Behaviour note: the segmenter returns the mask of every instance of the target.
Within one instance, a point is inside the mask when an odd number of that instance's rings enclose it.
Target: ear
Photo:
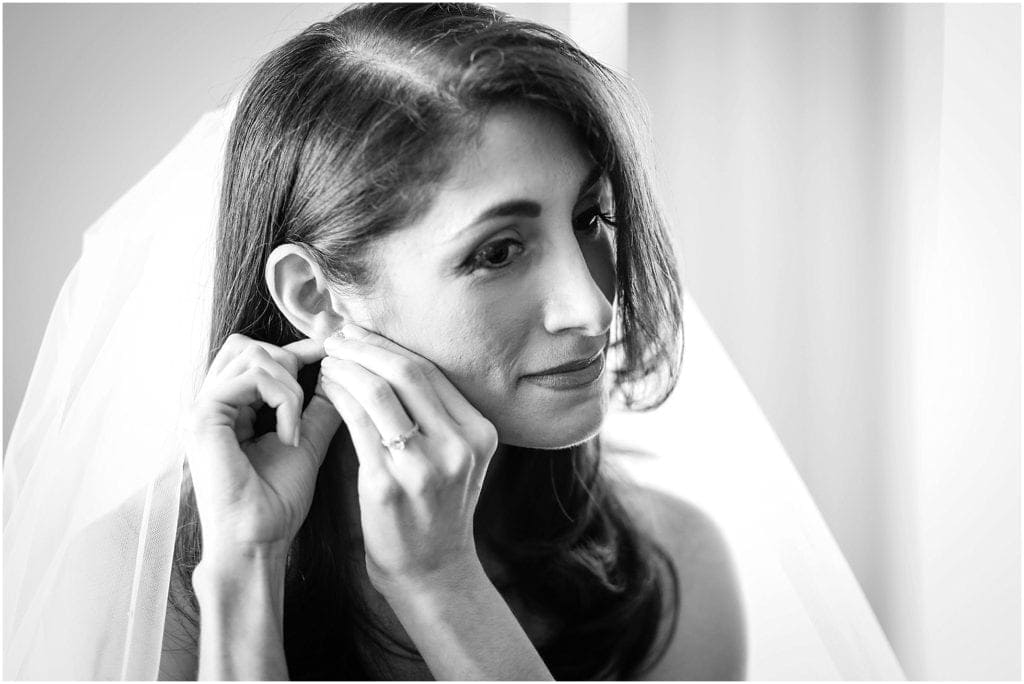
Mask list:
[[[325,339],[347,322],[355,320],[348,309],[350,304],[331,289],[329,282],[318,265],[301,245],[285,244],[274,249],[268,259],[265,271],[266,283],[274,303],[291,324],[309,338],[319,340]]]

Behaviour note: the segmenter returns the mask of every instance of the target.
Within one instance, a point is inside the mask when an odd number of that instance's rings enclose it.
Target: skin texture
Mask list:
[[[580,185],[594,165],[564,120],[543,110],[507,107],[495,110],[486,121],[477,146],[465,151],[429,211],[411,224],[387,236],[375,249],[379,275],[372,298],[346,304],[359,324],[432,361],[479,411],[495,424],[501,443],[542,448],[562,447],[588,439],[598,432],[606,410],[606,395],[600,382],[581,390],[552,390],[522,377],[596,352],[607,343],[615,286],[612,229],[594,217],[594,210],[610,210],[601,180],[579,194]],[[472,226],[475,218],[492,205],[512,199],[528,199],[540,204],[540,215],[497,217]],[[506,264],[502,269],[468,271],[463,264],[482,250],[493,261]]]

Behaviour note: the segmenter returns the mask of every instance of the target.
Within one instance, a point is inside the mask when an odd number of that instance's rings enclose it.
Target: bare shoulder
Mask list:
[[[634,516],[638,525],[647,530],[669,555],[675,566],[679,581],[679,611],[677,627],[671,643],[661,660],[642,677],[647,680],[737,680],[745,677],[747,649],[745,626],[740,589],[733,559],[721,530],[707,514],[692,504],[667,493],[633,484],[621,483],[618,488],[622,502]]]

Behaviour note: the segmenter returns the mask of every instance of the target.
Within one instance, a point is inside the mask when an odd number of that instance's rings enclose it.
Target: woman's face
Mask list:
[[[496,426],[501,443],[538,448],[560,448],[586,440],[598,432],[607,406],[603,367],[615,290],[615,269],[611,230],[597,215],[610,210],[605,182],[567,122],[548,111],[508,106],[493,109],[484,124],[480,144],[464,151],[427,212],[379,243],[375,255],[379,278],[372,297],[367,299],[368,326],[435,363],[472,404]],[[597,356],[596,362],[577,372],[552,373],[550,369],[572,363],[583,363]]]

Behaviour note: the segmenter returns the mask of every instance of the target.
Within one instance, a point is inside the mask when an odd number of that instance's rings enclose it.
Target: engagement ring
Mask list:
[[[406,441],[420,431],[418,424],[414,423],[412,427],[407,431],[389,440],[381,440],[382,445],[391,450],[404,450],[406,445]]]

